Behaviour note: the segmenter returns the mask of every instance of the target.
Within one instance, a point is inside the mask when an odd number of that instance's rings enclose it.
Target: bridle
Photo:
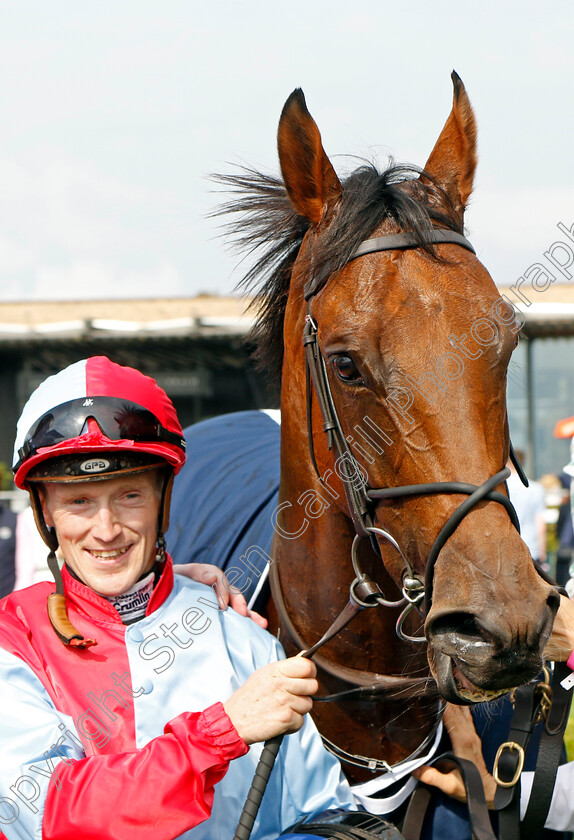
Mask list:
[[[335,449],[343,474],[343,483],[348,509],[356,534],[353,542],[352,561],[356,577],[351,585],[351,598],[362,608],[375,606],[404,607],[396,624],[397,635],[405,641],[424,642],[426,638],[410,636],[403,629],[404,620],[415,606],[419,606],[424,614],[428,614],[431,605],[435,563],[444,545],[470,511],[481,501],[494,501],[504,506],[514,526],[520,530],[515,510],[508,497],[495,489],[510,475],[510,469],[504,468],[480,485],[458,482],[435,482],[380,488],[372,488],[364,481],[357,481],[357,471],[352,475],[348,466],[356,464],[337,412],[327,374],[325,361],[320,351],[318,340],[318,326],[310,311],[312,298],[327,284],[329,276],[325,269],[319,276],[313,276],[305,286],[305,295],[308,305],[303,337],[306,359],[306,393],[308,437],[311,459],[318,478],[322,483],[314,452],[312,418],[312,398],[315,393],[323,419],[323,429],[327,436],[329,449]],[[373,524],[373,504],[382,500],[437,494],[461,494],[469,496],[453,513],[438,534],[428,556],[424,580],[415,572],[392,535]],[[387,600],[378,586],[360,568],[358,557],[358,542],[367,537],[376,553],[380,554],[376,536],[383,538],[397,550],[404,564],[401,598],[395,601]],[[399,233],[363,241],[352,253],[348,262],[367,254],[390,250],[401,250],[420,247],[422,243],[409,233]],[[434,244],[454,244],[475,253],[471,243],[459,233],[444,229],[433,229],[427,242]],[[523,482],[528,482],[511,448],[511,457]]]
[[[509,498],[494,489],[511,474],[505,467],[479,486],[460,482],[436,482],[374,489],[361,482],[358,488],[349,473],[343,482],[348,508],[355,530],[351,556],[355,577],[351,585],[349,601],[320,639],[311,647],[300,637],[288,613],[281,590],[276,563],[270,565],[271,589],[278,614],[294,642],[300,646],[306,658],[313,658],[319,666],[335,676],[357,686],[356,674],[349,678],[351,669],[331,663],[316,654],[317,650],[341,631],[362,609],[377,606],[404,607],[396,624],[397,636],[407,642],[425,642],[426,638],[409,636],[402,628],[405,618],[416,605],[426,614],[430,608],[435,564],[442,548],[468,513],[481,501],[494,501],[504,506],[516,528],[520,531],[517,517]],[[437,536],[428,557],[424,581],[414,570],[392,535],[373,524],[373,503],[379,500],[437,494],[460,494],[469,496],[451,515]],[[311,300],[329,281],[331,269],[326,265],[321,272],[312,275],[303,290],[308,306],[303,336],[306,359],[306,392],[308,441],[312,463],[318,479],[322,483],[314,452],[312,417],[312,398],[313,392],[319,404],[329,449],[335,449],[343,465],[355,462],[337,413],[318,341],[318,327],[310,312]],[[358,555],[358,545],[361,539],[368,538],[379,557],[380,551],[375,536],[382,537],[398,551],[404,563],[401,598],[395,602],[387,600],[376,583],[361,570]],[[234,840],[248,840],[266,785],[283,737],[278,736],[266,742]],[[359,672],[359,686],[327,697],[315,697],[315,701],[357,698],[376,699],[399,685],[413,689],[427,681],[414,678],[377,675],[377,684],[369,685],[367,681],[368,672]],[[346,263],[370,253],[421,247],[422,243],[410,233],[400,233],[365,240],[352,252]],[[384,761],[350,753],[324,738],[325,747],[343,761],[372,770],[392,771],[392,767]],[[424,244],[454,244],[475,253],[474,248],[464,236],[452,230],[434,228]],[[412,759],[428,746],[437,731],[441,716],[440,711],[435,726],[423,743],[405,761]],[[511,458],[523,483],[529,484],[510,446]]]

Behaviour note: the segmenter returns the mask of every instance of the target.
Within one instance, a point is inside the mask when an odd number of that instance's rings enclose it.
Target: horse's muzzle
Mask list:
[[[559,596],[554,590],[550,590],[538,621],[534,621],[532,617],[524,616],[520,632],[511,632],[510,625],[503,621],[462,611],[432,611],[427,621],[426,632],[429,643],[429,662],[440,692],[448,701],[460,704],[484,702],[527,682],[537,676],[543,665],[543,651],[551,631],[553,619],[559,604]]]

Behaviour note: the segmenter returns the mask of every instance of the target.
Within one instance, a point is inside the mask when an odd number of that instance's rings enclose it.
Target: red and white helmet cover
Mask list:
[[[25,488],[26,476],[33,467],[46,460],[68,454],[115,452],[122,451],[157,456],[171,466],[175,474],[179,471],[185,461],[185,446],[182,429],[172,402],[155,380],[132,368],[119,365],[104,356],[96,356],[76,362],[42,382],[27,401],[18,422],[13,461],[16,486]],[[62,440],[55,444],[39,448],[22,461],[21,451],[25,444],[30,432],[41,418],[59,406],[72,400],[87,399],[96,397],[107,397],[136,404],[150,412],[168,432],[181,438],[181,446],[162,440],[155,441],[123,439],[111,440],[91,423],[89,431],[85,429],[77,436]],[[97,423],[97,412],[93,412]]]

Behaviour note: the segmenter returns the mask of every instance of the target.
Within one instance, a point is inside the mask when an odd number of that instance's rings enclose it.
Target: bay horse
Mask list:
[[[281,449],[278,499],[270,514],[274,532],[270,568],[272,592],[271,620],[288,655],[313,646],[352,599],[362,610],[316,656],[322,695],[334,696],[335,702],[316,702],[313,716],[328,745],[343,760],[350,779],[360,783],[427,750],[435,735],[441,698],[458,703],[481,703],[537,676],[558,603],[556,591],[539,576],[518,531],[504,483],[510,446],[506,404],[506,371],[520,329],[512,309],[503,299],[463,233],[464,210],[472,190],[476,161],[476,119],[461,79],[453,72],[454,106],[423,169],[392,165],[382,172],[367,162],[341,180],[323,149],[320,132],[299,89],[288,98],[279,121],[278,144],[282,180],[248,169],[217,179],[234,193],[221,212],[234,214],[229,226],[240,245],[260,254],[244,280],[247,289],[255,289],[257,357],[281,385]],[[178,563],[199,559],[177,551],[177,534],[189,528],[190,488],[194,481],[194,431],[187,431],[190,459],[174,489],[170,550]],[[248,486],[234,485],[235,497],[247,504]],[[213,453],[225,473],[225,453]]]

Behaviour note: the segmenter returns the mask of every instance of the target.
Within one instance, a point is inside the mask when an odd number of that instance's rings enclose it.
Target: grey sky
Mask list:
[[[215,200],[204,176],[213,171],[229,170],[228,162],[245,162],[276,172],[275,134],[281,107],[294,86],[302,86],[329,156],[352,154],[424,164],[452,104],[450,73],[454,67],[466,84],[479,124],[479,171],[466,225],[477,251],[497,282],[514,281],[557,237],[556,222],[574,223],[574,8],[569,0],[508,2],[483,0],[479,3],[367,0],[355,4],[338,0],[243,1],[149,0],[2,0],[0,8],[0,300],[230,293],[240,274],[232,270],[238,259],[225,251],[214,222],[204,219]],[[343,158],[334,157],[335,167],[345,166]]]

